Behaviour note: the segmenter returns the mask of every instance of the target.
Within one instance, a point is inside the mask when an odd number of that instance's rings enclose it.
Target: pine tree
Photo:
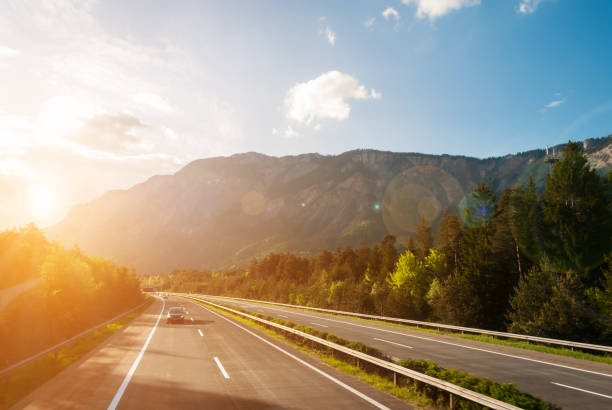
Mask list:
[[[546,186],[541,197],[541,226],[540,231],[545,251],[550,259],[553,268],[559,271],[579,271],[599,265],[612,247],[612,218],[610,202],[607,198],[608,184],[589,166],[586,158],[580,151],[579,145],[569,141],[564,149],[562,160],[554,164],[551,172],[546,179]]]
[[[419,255],[423,260],[428,254],[430,249],[433,247],[434,239],[431,228],[425,219],[424,215],[421,215],[421,222],[417,225],[415,229],[416,233],[416,238],[418,245],[418,251]]]
[[[438,248],[447,259],[447,264],[451,270],[451,272],[455,272],[458,267],[458,261],[460,249],[462,226],[463,225],[461,221],[457,216],[452,214],[446,209],[443,214],[440,223],[438,234]]]

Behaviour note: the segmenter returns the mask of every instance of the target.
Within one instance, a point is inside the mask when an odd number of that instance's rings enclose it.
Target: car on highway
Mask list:
[[[171,307],[168,312],[167,315],[167,323],[184,323],[185,317],[185,312],[183,308],[181,307]]]

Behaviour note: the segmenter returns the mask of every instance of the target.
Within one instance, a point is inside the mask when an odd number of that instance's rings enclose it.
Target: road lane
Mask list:
[[[352,341],[359,341],[376,348],[395,358],[427,359],[447,368],[457,368],[478,376],[486,377],[501,383],[514,383],[519,389],[566,408],[608,409],[612,407],[612,401],[607,397],[612,395],[612,366],[606,364],[498,345],[423,332],[344,317],[277,306],[266,305],[243,301],[233,301],[223,298],[213,298],[217,301],[252,311],[254,306],[265,311],[267,315],[284,318],[298,324],[310,326]],[[581,390],[598,393],[595,395],[569,389],[558,385],[578,386]],[[319,327],[315,323],[325,323],[325,327]]]
[[[154,324],[157,319],[163,303],[159,300],[154,302],[138,317],[122,330],[109,338],[98,347],[45,383],[11,408],[18,409],[76,409],[86,407],[94,409],[106,409],[139,353]]]
[[[241,328],[234,321],[181,299],[168,298],[164,315],[170,307],[182,304],[189,308],[189,314],[184,324],[167,324],[164,317],[150,339],[149,344],[117,404],[117,409],[199,409],[204,408],[225,409],[338,408],[367,409],[376,408],[372,403],[380,403],[379,408],[410,408],[406,404],[359,381],[288,347],[282,347],[309,365],[301,364],[278,350],[283,344],[257,331]],[[158,300],[147,310],[146,314],[134,320],[133,324],[116,334],[80,361],[69,367],[17,404],[14,408],[43,409],[107,409],[150,334],[162,305]],[[350,387],[344,388],[323,376],[320,372],[331,375]],[[371,403],[354,393],[350,388],[369,398]]]

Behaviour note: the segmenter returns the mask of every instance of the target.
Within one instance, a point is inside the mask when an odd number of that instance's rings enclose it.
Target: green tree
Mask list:
[[[562,159],[553,165],[551,172],[546,179],[546,185],[540,200],[541,226],[540,231],[544,249],[554,269],[561,271],[579,271],[599,265],[612,247],[612,214],[609,200],[607,198],[608,185],[589,165],[578,144],[569,141],[563,150]]]
[[[421,215],[421,220],[419,224],[415,227],[416,234],[416,238],[418,245],[418,253],[421,258],[425,258],[428,254],[434,243],[434,239],[431,226],[428,224],[423,215]]]

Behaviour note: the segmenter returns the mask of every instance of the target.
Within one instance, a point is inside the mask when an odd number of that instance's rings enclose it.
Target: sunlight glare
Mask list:
[[[29,199],[29,203],[33,218],[38,219],[48,217],[54,209],[56,201],[56,195],[54,190],[49,186],[37,186],[30,191]]]

